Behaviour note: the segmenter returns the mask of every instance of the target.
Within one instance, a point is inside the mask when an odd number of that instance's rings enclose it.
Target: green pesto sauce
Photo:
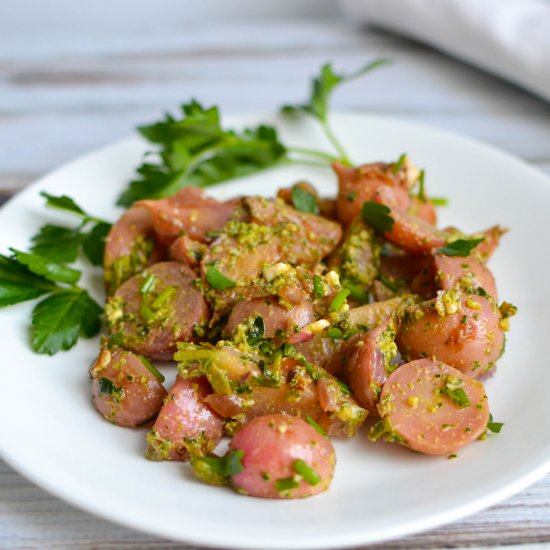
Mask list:
[[[376,341],[377,346],[384,357],[384,363],[386,374],[391,374],[397,367],[397,365],[392,365],[391,362],[397,355],[398,351],[397,346],[395,343],[396,332],[393,328],[385,329]]]
[[[339,249],[339,252],[341,260],[339,268],[342,279],[348,280],[353,284],[369,288],[378,274],[380,265],[380,243],[373,230],[366,225],[362,220],[358,219],[352,223],[348,234]]]
[[[113,294],[116,289],[123,283],[134,275],[143,271],[147,266],[154,247],[154,241],[140,234],[134,241],[130,254],[117,258],[111,265],[106,267],[104,273],[105,282],[108,294]]]

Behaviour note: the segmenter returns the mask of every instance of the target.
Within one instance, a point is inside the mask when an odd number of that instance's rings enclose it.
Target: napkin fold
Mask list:
[[[543,0],[340,0],[344,11],[357,21],[371,24],[407,35],[504,78],[550,101],[550,2]]]

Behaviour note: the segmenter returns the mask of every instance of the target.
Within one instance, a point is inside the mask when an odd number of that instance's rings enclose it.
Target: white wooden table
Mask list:
[[[126,136],[137,124],[157,119],[160,113],[192,97],[221,106],[223,112],[272,111],[283,102],[304,99],[309,76],[326,60],[333,60],[340,68],[354,68],[380,53],[394,59],[394,65],[340,91],[335,99],[336,107],[390,114],[480,138],[522,158],[550,174],[550,106],[512,86],[418,44],[371,29],[362,29],[342,17],[333,3],[327,0],[297,3],[287,0],[271,4],[239,0],[228,3],[205,2],[191,10],[191,4],[168,0],[79,3],[61,0],[39,3],[28,0],[3,0],[0,28],[0,198],[4,199],[52,168],[94,148]],[[0,460],[0,548],[64,548],[163,549],[183,547],[116,526],[74,508],[39,490]],[[521,545],[522,550],[550,545],[550,475],[502,504],[455,524],[386,544],[383,548],[433,548],[471,546]]]

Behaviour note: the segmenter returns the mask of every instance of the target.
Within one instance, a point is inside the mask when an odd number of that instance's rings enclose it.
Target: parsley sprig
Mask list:
[[[36,353],[52,355],[61,350],[68,350],[74,346],[80,336],[91,337],[99,332],[102,309],[90,296],[86,289],[77,286],[81,276],[81,271],[67,265],[77,259],[80,249],[92,264],[101,265],[105,240],[111,224],[87,213],[71,198],[65,195],[57,196],[42,192],[47,206],[59,209],[77,216],[82,220],[76,229],[47,224],[31,239],[33,243],[29,253],[10,247],[11,256],[0,255],[0,308],[13,305],[48,295],[33,308],[31,326],[31,346]]]
[[[91,337],[99,332],[102,309],[89,295],[86,290],[76,285],[80,275],[80,271],[56,263],[45,257],[12,249],[12,256],[0,255],[0,308],[35,299],[44,295],[50,294],[35,306],[32,313],[31,334],[32,349],[38,353],[52,355],[61,350],[67,350],[74,346],[80,336]]]
[[[156,161],[150,161],[151,154],[146,155],[146,160],[137,170],[139,177],[130,183],[129,187],[119,196],[118,205],[129,206],[137,200],[148,198],[160,198],[169,196],[186,186],[204,187],[222,182],[236,177],[242,177],[275,165],[284,160],[286,155],[286,148],[280,141],[276,130],[271,126],[263,125],[238,131],[222,127],[219,109],[215,106],[206,108],[195,100],[181,106],[181,118],[175,118],[168,114],[163,121],[137,128],[142,136],[158,148]]]
[[[162,198],[172,195],[185,186],[205,187],[258,172],[279,165],[297,162],[326,166],[337,160],[348,165],[352,163],[334,134],[328,122],[329,105],[332,94],[338,86],[360,77],[389,61],[378,59],[349,74],[337,74],[330,63],[324,65],[318,76],[314,78],[309,100],[306,104],[284,106],[281,111],[285,114],[306,113],[319,121],[325,134],[336,151],[336,155],[322,151],[290,146],[282,142],[275,128],[269,125],[260,125],[239,131],[223,127],[218,107],[206,107],[195,100],[181,106],[178,116],[167,115],[159,122],[139,127],[137,131],[156,149],[146,154],[144,161],[137,170],[138,176],[119,197],[118,205],[129,206],[137,200]]]
[[[79,249],[83,252],[86,258],[94,265],[101,265],[102,263],[105,240],[111,227],[110,223],[87,213],[71,198],[65,195],[56,196],[41,191],[40,195],[46,199],[46,205],[78,216],[82,220],[77,228],[70,228],[49,224],[42,226],[38,233],[32,237],[31,251],[35,254],[44,257],[61,264],[74,262],[78,258]]]
[[[331,63],[326,63],[322,67],[319,75],[313,79],[308,103],[292,105],[286,105],[282,107],[283,114],[293,114],[304,113],[311,116],[319,121],[326,136],[337,152],[340,158],[338,160],[347,165],[352,164],[347,154],[332,130],[328,120],[330,101],[332,94],[336,88],[343,84],[361,77],[379,67],[390,62],[386,59],[381,58],[373,61],[365,65],[353,73],[345,74],[340,74],[335,72]]]

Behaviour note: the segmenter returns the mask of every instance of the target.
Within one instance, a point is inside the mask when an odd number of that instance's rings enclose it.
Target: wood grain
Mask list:
[[[142,4],[143,11],[131,9],[137,2],[99,0],[86,6],[86,19],[69,0],[57,0],[42,4],[25,0],[6,0],[0,33],[0,202],[48,171],[86,152],[129,135],[138,124],[157,119],[159,114],[193,97],[222,106],[223,113],[276,110],[281,103],[301,100],[306,94],[308,77],[323,62],[330,59],[346,70],[381,54],[395,60],[394,65],[340,91],[335,98],[335,108],[390,114],[479,138],[522,158],[550,174],[550,106],[506,83],[409,40],[358,26],[340,16],[333,2],[278,2],[263,10],[257,4],[241,0],[231,5],[210,1],[192,12],[168,0]],[[73,508],[38,489],[0,460],[0,548],[114,549],[118,550],[190,548],[116,526]],[[550,475],[500,505],[452,525],[382,545],[375,548],[409,549],[534,544],[537,549],[550,542]]]

